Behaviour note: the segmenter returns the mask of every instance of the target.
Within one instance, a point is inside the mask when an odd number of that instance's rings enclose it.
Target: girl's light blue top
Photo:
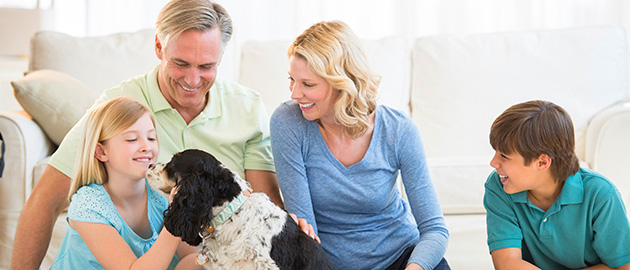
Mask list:
[[[163,226],[163,213],[168,208],[168,203],[167,199],[163,197],[149,187],[145,180],[148,198],[147,202],[148,218],[151,226],[152,234],[151,238],[145,239],[137,235],[127,224],[118,213],[109,195],[102,185],[92,184],[81,187],[73,196],[68,211],[68,218],[76,221],[105,224],[114,227],[130,247],[137,257],[139,257],[146,253],[155,242]],[[92,254],[78,232],[69,226],[51,269],[104,269]],[[178,262],[178,260],[175,255],[168,269],[173,269]]]

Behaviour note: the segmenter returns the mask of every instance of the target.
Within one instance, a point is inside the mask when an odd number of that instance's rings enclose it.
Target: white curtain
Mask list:
[[[401,36],[409,40],[428,35],[461,34],[567,28],[597,25],[620,25],[630,28],[630,4],[625,0],[354,0],[216,0],[226,8],[233,18],[235,30],[232,41],[224,57],[220,72],[221,76],[236,80],[241,43],[250,40],[292,40],[311,24],[323,20],[342,20],[349,24],[360,38],[373,39],[388,36]],[[94,36],[152,28],[159,11],[168,0],[53,0],[41,2],[51,2],[57,16],[56,27],[58,31],[80,36]]]

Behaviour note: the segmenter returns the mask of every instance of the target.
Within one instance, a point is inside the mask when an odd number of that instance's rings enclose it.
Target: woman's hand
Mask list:
[[[419,265],[415,263],[412,263],[408,265],[405,270],[424,270],[424,268]]]
[[[321,241],[317,235],[315,234],[314,229],[310,223],[309,225],[305,219],[298,219],[296,215],[292,213],[289,214],[302,230],[309,236],[314,239],[321,245]]]

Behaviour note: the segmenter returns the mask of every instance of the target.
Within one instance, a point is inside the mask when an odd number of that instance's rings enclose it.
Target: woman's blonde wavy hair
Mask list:
[[[339,96],[334,105],[334,111],[335,117],[344,128],[344,133],[352,138],[357,138],[366,132],[369,127],[369,116],[376,109],[377,91],[381,78],[373,72],[360,41],[348,25],[340,21],[324,21],[315,24],[298,36],[288,49],[288,56],[298,56],[305,59],[310,70],[325,79],[334,91],[339,91]]]
[[[151,112],[148,108],[137,101],[127,97],[118,97],[107,101],[94,108],[89,114],[84,127],[77,154],[75,165],[75,170],[68,196],[69,201],[72,196],[80,187],[94,183],[99,184],[103,184],[108,181],[107,172],[103,163],[97,159],[95,155],[97,143],[102,143],[119,134],[131,126],[144,115],[148,113],[155,127],[155,120]]]

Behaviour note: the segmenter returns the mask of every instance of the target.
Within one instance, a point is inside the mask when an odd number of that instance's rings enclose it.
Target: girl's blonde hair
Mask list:
[[[350,138],[356,138],[365,133],[369,127],[369,115],[376,109],[377,91],[381,77],[372,72],[369,62],[360,41],[351,29],[344,23],[340,21],[324,21],[315,24],[298,36],[288,49],[288,56],[298,56],[305,59],[310,70],[319,76],[323,77],[330,85],[333,91],[339,91],[339,96],[334,105],[334,113],[337,121],[344,126],[344,131]]]
[[[73,194],[81,187],[92,183],[103,184],[107,181],[107,173],[104,164],[96,158],[95,154],[96,148],[98,143],[102,143],[119,134],[131,126],[144,115],[148,113],[155,127],[155,120],[151,112],[148,108],[137,101],[127,97],[118,97],[107,101],[94,108],[89,114],[84,127],[75,164],[75,172],[68,195],[69,201]]]

